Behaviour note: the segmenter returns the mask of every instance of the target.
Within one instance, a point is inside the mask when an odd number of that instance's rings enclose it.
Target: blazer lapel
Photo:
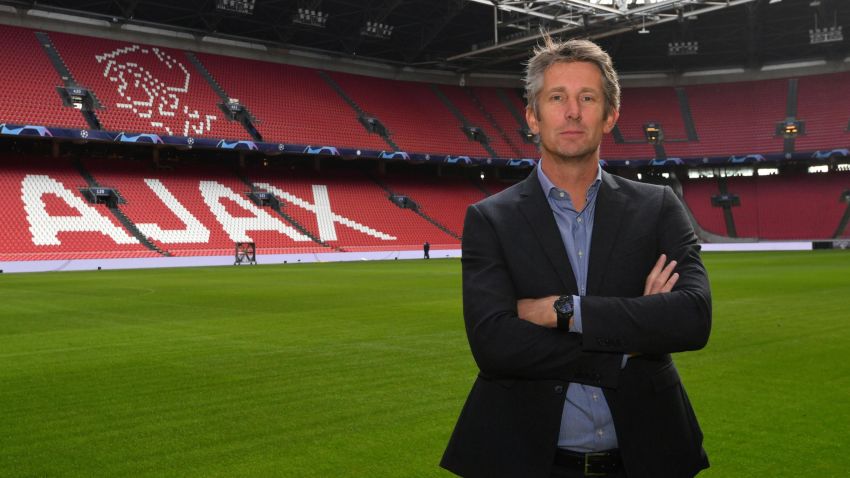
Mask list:
[[[602,171],[602,180],[596,201],[588,274],[588,294],[593,295],[600,287],[604,278],[604,273],[607,269],[607,264],[618,237],[618,232],[625,210],[626,198],[619,189],[619,185],[609,173]]]
[[[521,184],[520,191],[519,209],[524,216],[550,262],[556,271],[566,291],[576,293],[577,285],[563,242],[548,201],[544,194],[537,176],[536,167]]]

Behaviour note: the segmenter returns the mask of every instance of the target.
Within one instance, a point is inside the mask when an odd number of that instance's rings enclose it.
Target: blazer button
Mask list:
[[[559,395],[563,393],[564,392],[564,388],[562,385],[558,385],[554,387],[554,393],[557,395]]]

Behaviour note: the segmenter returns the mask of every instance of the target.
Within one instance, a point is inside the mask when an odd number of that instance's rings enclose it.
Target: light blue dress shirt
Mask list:
[[[574,297],[575,310],[571,332],[582,333],[581,296],[586,295],[588,264],[594,219],[596,197],[601,183],[601,167],[598,168],[596,178],[586,193],[586,205],[582,211],[576,211],[572,200],[567,192],[556,187],[543,172],[542,168],[539,164],[537,168],[538,178],[551,208],[572,268],[578,288],[579,296]],[[568,388],[562,416],[558,443],[558,447],[580,452],[591,452],[618,448],[612,416],[606,400],[600,388],[572,382]]]

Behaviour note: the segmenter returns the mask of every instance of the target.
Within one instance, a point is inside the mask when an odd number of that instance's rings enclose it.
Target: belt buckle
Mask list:
[[[605,476],[609,473],[603,468],[603,472],[595,472],[591,470],[592,464],[590,460],[594,457],[606,457],[610,455],[609,453],[605,452],[593,452],[585,454],[584,463],[584,476]]]

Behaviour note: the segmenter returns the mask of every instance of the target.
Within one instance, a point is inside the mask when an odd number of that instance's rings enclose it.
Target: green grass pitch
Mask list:
[[[155,270],[79,272],[0,275],[0,477],[448,477],[436,466],[476,371],[464,335],[460,298],[460,264],[457,260],[405,261]],[[850,365],[850,252],[705,253],[714,295],[714,327],[709,345],[702,351],[678,355],[676,360],[703,428],[712,468],[700,475],[709,478],[770,477],[844,477],[850,465]]]

